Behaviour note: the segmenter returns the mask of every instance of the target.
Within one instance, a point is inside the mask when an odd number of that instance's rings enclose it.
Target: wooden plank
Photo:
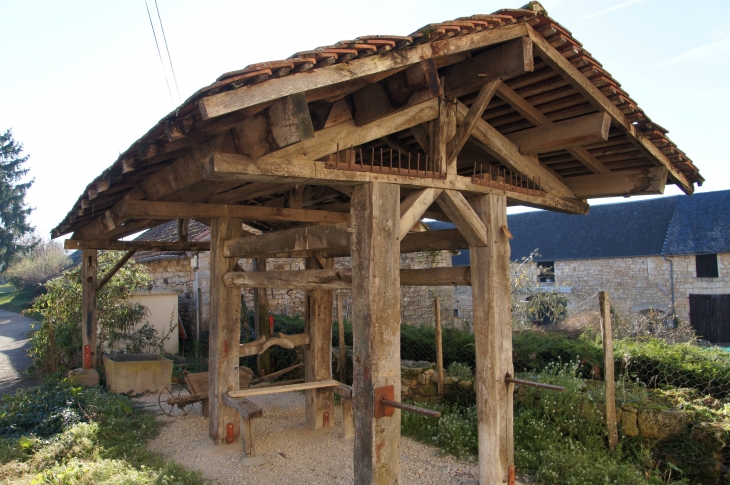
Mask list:
[[[484,120],[477,119],[471,136],[488,152],[503,163],[517,171],[532,178],[539,179],[541,188],[562,197],[575,198],[574,193],[556,176],[534,159],[522,154],[517,146]],[[469,111],[467,107],[459,102],[457,109],[457,122],[463,122]]]
[[[337,311],[338,333],[339,360],[338,362],[339,380],[342,382],[346,382],[347,355],[346,353],[345,338],[344,319],[342,307],[342,294],[337,294]]]
[[[97,298],[98,286],[97,282],[98,272],[98,251],[94,249],[83,249],[82,254],[82,306],[81,310],[82,320],[82,356],[87,354],[86,348],[88,346],[90,357],[83,359],[83,368],[97,368],[99,359],[98,350],[97,305]]]
[[[551,125],[553,122],[507,85],[503,83],[498,87],[498,96],[510,105],[516,111],[536,126],[544,126]],[[567,148],[569,153],[595,173],[609,173],[610,171],[607,167],[582,147]]]
[[[204,120],[271,101],[292,94],[331,86],[382,72],[405,67],[418,63],[425,59],[436,58],[495,44],[526,35],[527,29],[524,23],[512,25],[416,46],[401,50],[387,52],[350,62],[313,70],[305,73],[290,75],[218,94],[203,98],[197,102]]]
[[[614,355],[610,298],[608,292],[602,291],[599,294],[599,303],[602,320],[601,321],[602,340],[604,353],[604,370],[605,392],[606,419],[607,420],[609,448],[614,448],[618,443],[615,390]]]
[[[311,226],[268,233],[257,236],[250,236],[233,239],[225,242],[224,251],[226,257],[243,257],[274,253],[300,251],[348,246],[350,241],[349,223],[341,223],[318,226]]]
[[[560,74],[570,84],[584,96],[597,109],[607,112],[611,117],[614,124],[622,129],[632,143],[634,143],[650,158],[666,168],[671,176],[685,193],[689,195],[693,193],[694,189],[693,185],[680,170],[676,168],[666,156],[652,143],[650,139],[628,120],[617,106],[612,103],[599,89],[540,35],[529,26],[528,31],[538,53],[543,60]]]
[[[597,174],[565,178],[566,185],[575,191],[577,197],[586,199],[591,198],[633,195],[640,195],[663,194],[668,173],[666,167],[645,167],[647,168],[634,169],[606,174]]]
[[[248,221],[279,221],[337,223],[349,221],[349,214],[345,213],[296,208],[233,205],[229,204],[213,204],[178,202],[151,202],[134,200],[124,201],[124,203],[119,210],[121,217],[132,219],[137,218],[176,219],[180,217],[184,217],[196,219],[222,217],[233,217]]]
[[[448,142],[446,149],[446,155],[447,165],[455,164],[458,155],[466,142],[467,142],[477,120],[481,118],[485,110],[502,81],[498,79],[482,85],[477,97],[470,107],[468,113],[454,135]]]
[[[298,391],[312,389],[317,389],[330,387],[331,388],[337,387],[341,383],[332,379],[328,379],[330,380],[307,382],[282,386],[260,387],[255,387],[228,392],[228,396],[235,398],[278,393]]]
[[[476,361],[475,384],[477,396],[479,479],[483,484],[501,484],[507,482],[509,466],[514,465],[512,436],[513,394],[513,384],[505,384],[504,376],[514,374],[512,364],[511,304],[509,276],[509,240],[501,226],[507,226],[506,202],[505,197],[491,196],[481,196],[472,199],[475,211],[488,229],[489,243],[486,247],[470,247],[473,310]]]
[[[124,254],[111,270],[109,270],[99,282],[97,287],[97,291],[100,291],[111,279],[126,263],[136,252],[135,250],[129,250]]]
[[[222,401],[228,406],[234,409],[245,419],[254,419],[263,416],[263,409],[258,405],[242,397],[234,398],[228,395],[228,393],[222,393]]]
[[[324,162],[284,159],[263,159],[257,160],[241,155],[213,154],[204,168],[205,177],[210,180],[269,181],[285,180],[291,183],[301,184],[335,186],[352,186],[372,182],[379,182],[402,185],[411,188],[423,188],[428,187],[457,190],[471,194],[483,194],[506,195],[511,202],[532,207],[577,214],[587,214],[589,207],[585,202],[571,197],[565,197],[551,193],[541,196],[503,190],[472,183],[471,177],[451,175],[441,179],[371,172],[364,172],[329,169]],[[543,170],[549,177],[555,177],[532,159],[519,153],[517,149],[512,143],[513,151],[520,156],[526,171],[533,173],[536,179]]]
[[[400,209],[401,218],[400,221],[399,240],[402,240],[420,220],[424,213],[436,200],[441,195],[442,189],[427,188],[419,191],[412,191],[401,204]]]
[[[332,379],[332,317],[334,294],[332,289],[307,289],[305,297],[305,332],[309,337],[309,344],[304,348],[305,382],[318,382]],[[305,391],[305,418],[306,426],[312,429],[317,429],[334,425],[334,398],[332,389],[310,389]],[[304,267],[308,269],[320,268],[324,270],[330,270],[334,268],[334,258],[325,258],[320,265],[318,258],[306,258]]]
[[[87,240],[83,241],[71,239],[64,240],[64,248],[68,250],[94,249],[136,251],[208,251],[210,247],[210,242],[184,242],[174,241],[170,242],[158,241],[130,241],[108,240]]]
[[[436,97],[440,95],[442,91],[436,66],[432,60],[426,60],[398,72],[380,81],[368,85],[349,96],[350,104],[352,108],[352,116],[359,127],[379,120],[395,113]]]
[[[234,425],[234,439],[238,439],[240,435],[240,424],[237,411],[227,405],[222,399],[222,394],[239,389],[239,377],[238,373],[239,357],[237,346],[240,341],[241,292],[239,288],[225,287],[222,282],[222,275],[233,270],[237,264],[237,258],[226,258],[223,252],[223,243],[228,239],[240,237],[242,233],[242,221],[238,219],[217,218],[212,220],[211,231],[210,276],[210,323],[209,346],[209,434],[215,444],[225,444],[228,424]]]
[[[500,45],[446,69],[444,87],[446,95],[455,98],[478,91],[484,83],[510,77],[534,70],[534,64],[532,43],[528,38],[522,37]]]
[[[508,139],[518,146],[521,153],[531,155],[591,144],[607,140],[611,123],[610,118],[607,113],[603,112],[571,119],[506,135]]]
[[[440,299],[436,297],[435,302],[435,329],[436,351],[436,358],[437,386],[438,396],[444,396],[444,376],[443,361],[442,338],[441,313]]]
[[[395,396],[401,396],[399,325],[400,320],[399,255],[393,242],[397,239],[400,201],[398,185],[371,183],[356,187],[351,204],[351,216],[355,229],[351,245],[353,276],[353,359],[354,365],[353,388],[353,400],[355,428],[354,459],[354,481],[356,485],[397,483],[399,477],[401,411],[396,410],[392,416],[375,418],[375,389],[384,386],[393,386]]]
[[[255,158],[314,137],[314,129],[304,93],[297,93],[277,100],[268,108],[234,126],[231,131],[239,153],[245,154]]]
[[[437,200],[438,204],[462,234],[470,246],[487,246],[487,229],[461,193],[453,190],[444,190],[441,195]]]

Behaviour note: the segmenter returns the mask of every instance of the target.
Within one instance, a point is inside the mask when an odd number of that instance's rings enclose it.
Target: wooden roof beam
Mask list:
[[[595,108],[606,112],[611,116],[613,123],[623,131],[632,143],[636,144],[648,157],[666,168],[671,176],[680,186],[686,194],[693,194],[694,186],[651,141],[648,137],[641,132],[615,105],[574,66],[566,59],[539,34],[528,25],[527,29],[539,55],[569,83],[584,96]]]
[[[528,155],[533,155],[595,143],[608,140],[609,131],[611,124],[610,117],[605,112],[601,112],[530,129],[508,134],[506,138],[518,146],[521,153]]]
[[[595,198],[634,195],[646,195],[663,194],[667,177],[667,168],[663,167],[650,167],[613,172],[609,174],[594,174],[565,178],[565,183],[575,191],[578,198]]]
[[[64,241],[64,248],[68,250],[80,250],[87,249],[110,250],[139,251],[208,251],[210,247],[210,242],[198,242],[176,241],[171,242],[159,241],[125,241],[109,239],[91,240],[80,240],[68,239]]]

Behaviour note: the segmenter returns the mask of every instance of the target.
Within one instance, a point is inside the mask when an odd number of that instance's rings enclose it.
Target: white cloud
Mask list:
[[[581,18],[582,20],[595,17],[630,6],[636,4],[643,2],[647,0],[629,0],[622,3],[599,11]]]
[[[730,53],[730,38],[710,43],[691,49],[680,54],[669,60],[660,63],[657,67],[663,67],[688,61],[720,60],[724,58],[723,54]]]

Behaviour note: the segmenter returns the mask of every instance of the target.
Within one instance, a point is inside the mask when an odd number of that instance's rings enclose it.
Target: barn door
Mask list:
[[[700,337],[713,343],[730,343],[730,295],[694,295],[690,294],[690,323]]]

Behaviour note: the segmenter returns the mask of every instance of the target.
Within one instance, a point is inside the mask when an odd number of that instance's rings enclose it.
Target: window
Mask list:
[[[454,317],[458,317],[459,316],[459,312],[458,308],[455,308],[453,309]]]
[[[696,256],[696,276],[699,278],[717,278],[719,275],[718,271],[717,254],[700,254]]]
[[[555,283],[555,265],[554,261],[537,262],[539,271],[538,276],[538,281],[542,282],[551,283]]]

